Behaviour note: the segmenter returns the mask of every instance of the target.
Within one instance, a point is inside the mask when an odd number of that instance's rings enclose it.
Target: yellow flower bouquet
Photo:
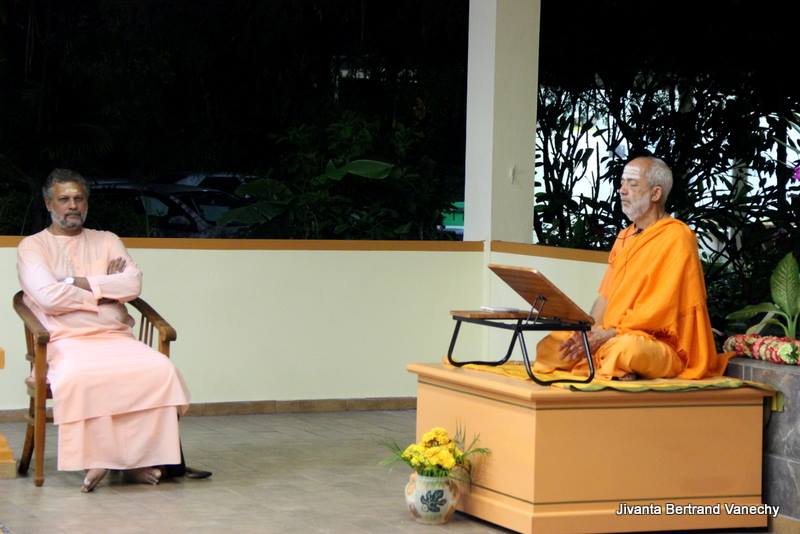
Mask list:
[[[393,442],[387,444],[393,455],[383,463],[387,464],[402,461],[411,467],[418,475],[430,477],[451,477],[455,471],[461,471],[469,480],[472,465],[470,459],[472,455],[489,453],[489,449],[476,446],[479,436],[475,436],[469,445],[465,447],[465,434],[463,429],[457,429],[452,439],[447,430],[441,427],[435,427],[424,434],[419,442],[411,444],[404,448]]]

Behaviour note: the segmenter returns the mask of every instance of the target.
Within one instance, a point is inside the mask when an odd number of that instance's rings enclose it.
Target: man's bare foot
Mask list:
[[[134,469],[126,470],[124,474],[127,479],[133,482],[151,485],[156,485],[159,483],[162,473],[160,469],[151,467],[143,467]]]
[[[628,373],[618,378],[621,381],[631,381],[636,380],[640,377],[635,373]]]
[[[81,491],[85,493],[91,492],[103,478],[104,478],[108,471],[107,469],[99,469],[89,469],[86,471],[86,475],[81,488]]]

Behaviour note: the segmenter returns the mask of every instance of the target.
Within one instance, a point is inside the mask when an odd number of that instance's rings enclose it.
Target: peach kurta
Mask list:
[[[695,235],[685,224],[667,216],[638,234],[633,224],[620,233],[609,256],[609,265],[598,291],[608,302],[601,327],[615,329],[618,334],[595,352],[599,375],[605,378],[635,372],[647,378],[674,377],[697,379],[722,375],[729,357],[716,352],[706,304],[706,291]],[[550,335],[537,346],[537,370],[543,372],[562,367],[558,353],[559,335]],[[578,363],[577,370],[584,371],[586,361]]]
[[[48,378],[54,398],[54,421],[59,427],[58,467],[62,470],[97,468],[123,469],[180,462],[177,414],[188,406],[188,391],[177,369],[165,356],[135,339],[131,330],[133,322],[122,303],[135,299],[140,293],[142,274],[118,237],[112,233],[85,229],[77,236],[57,236],[46,230],[24,239],[18,247],[18,272],[27,304],[51,334],[48,350]],[[118,257],[126,258],[126,267],[122,273],[106,274],[109,262]],[[87,278],[92,292],[61,282],[68,276]],[[98,304],[101,298],[112,299],[116,303]]]

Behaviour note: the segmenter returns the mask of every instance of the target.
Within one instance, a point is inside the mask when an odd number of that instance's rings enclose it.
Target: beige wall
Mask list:
[[[480,306],[482,251],[257,250],[191,250],[132,248],[130,252],[145,273],[143,297],[177,328],[178,336],[172,355],[188,382],[194,402],[414,396],[415,380],[404,369],[412,361],[437,361],[445,354],[453,325],[448,310]],[[6,368],[0,371],[0,410],[22,408],[27,402],[22,381],[27,374],[21,323],[11,308],[11,296],[18,290],[14,248],[0,248],[0,293],[7,303],[0,306],[0,346],[6,347]]]
[[[389,397],[415,396],[415,379],[404,370],[409,362],[437,362],[445,355],[454,324],[448,312],[453,309],[472,309],[485,305],[524,307],[525,302],[484,266],[488,262],[536,267],[585,309],[590,308],[605,267],[603,254],[576,254],[534,245],[489,245],[484,253],[475,243],[427,244],[431,250],[391,250],[415,245],[388,245],[386,250],[291,250],[287,249],[215,250],[156,248],[185,242],[129,240],[129,251],[145,273],[143,295],[179,332],[171,354],[188,382],[194,402]],[[27,373],[21,323],[11,308],[11,296],[18,290],[14,246],[0,246],[0,295],[5,295],[6,305],[0,305],[0,346],[6,347],[6,368],[0,371],[0,410],[24,408],[27,402],[22,382]],[[458,356],[481,358],[503,352],[508,342],[508,333],[465,324],[457,348]],[[328,242],[334,248],[348,247],[348,242]],[[540,336],[528,335],[530,349]]]

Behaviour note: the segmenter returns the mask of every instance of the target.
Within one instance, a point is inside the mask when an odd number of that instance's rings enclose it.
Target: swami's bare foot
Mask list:
[[[621,381],[631,381],[636,380],[640,377],[635,373],[628,373],[618,378]]]
[[[141,468],[131,469],[125,471],[125,478],[132,482],[151,485],[156,485],[159,483],[162,473],[160,469],[151,467],[143,467]]]
[[[92,491],[105,476],[109,470],[106,469],[88,469],[82,485],[81,490],[84,494]]]

